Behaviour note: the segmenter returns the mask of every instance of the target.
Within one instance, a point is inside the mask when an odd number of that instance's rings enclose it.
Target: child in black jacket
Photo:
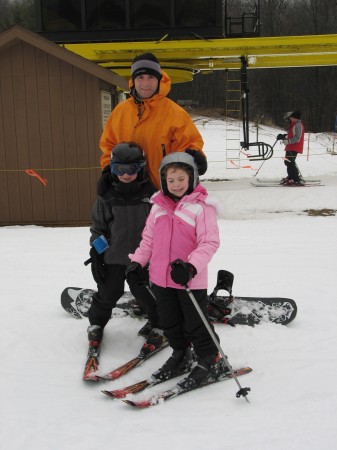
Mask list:
[[[119,143],[113,150],[110,164],[113,182],[110,187],[102,196],[98,196],[93,207],[92,215],[93,223],[90,229],[91,233],[90,244],[99,236],[105,236],[109,246],[104,253],[98,253],[93,245],[90,251],[92,273],[97,285],[98,290],[94,297],[89,313],[90,325],[88,329],[88,335],[89,341],[101,341],[103,337],[103,331],[111,316],[112,310],[124,293],[125,273],[126,268],[130,263],[129,254],[134,252],[141,240],[141,235],[151,207],[150,198],[156,190],[148,180],[146,173],[146,162],[142,150],[138,145],[131,142]],[[147,315],[152,329],[141,351],[145,354],[151,349],[160,347],[163,341],[163,334],[159,324],[155,300],[147,289],[148,281],[148,273],[146,269],[142,273],[144,284],[128,281],[131,292]]]

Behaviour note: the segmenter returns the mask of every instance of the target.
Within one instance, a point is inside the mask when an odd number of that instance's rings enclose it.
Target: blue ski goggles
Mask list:
[[[145,165],[142,163],[123,163],[125,164],[119,163],[112,163],[111,166],[111,172],[116,175],[118,176],[122,176],[125,174],[130,175],[138,174],[143,167]]]

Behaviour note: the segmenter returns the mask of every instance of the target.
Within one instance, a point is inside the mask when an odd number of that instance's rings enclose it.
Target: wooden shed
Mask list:
[[[88,224],[91,219],[91,209],[96,195],[96,182],[101,172],[99,164],[100,153],[99,142],[104,122],[117,102],[117,88],[127,90],[127,80],[19,26],[14,26],[0,34],[0,225],[34,224],[38,225],[73,226]]]

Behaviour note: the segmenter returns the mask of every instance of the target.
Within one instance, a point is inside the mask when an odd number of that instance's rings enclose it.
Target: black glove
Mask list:
[[[147,284],[149,280],[147,266],[143,268],[140,264],[136,262],[132,262],[131,264],[127,266],[125,273],[127,281],[135,283],[141,285]]]
[[[277,136],[277,140],[282,140],[286,139],[287,135],[288,134],[278,134]]]
[[[207,160],[203,154],[200,151],[188,148],[184,150],[186,151],[185,152],[193,157],[197,166],[199,175],[203,175],[206,173],[207,169]]]
[[[101,177],[98,179],[97,184],[97,194],[101,196],[106,192],[111,185],[113,180],[112,177],[110,165],[108,165],[103,169]]]
[[[174,282],[183,286],[187,285],[188,282],[195,276],[197,272],[195,268],[192,264],[185,262],[179,259],[177,259],[171,263],[170,264],[172,268],[171,273],[171,277]]]
[[[104,253],[99,254],[93,246],[90,250],[91,262],[91,269],[93,277],[97,284],[103,284],[104,282],[105,274]]]

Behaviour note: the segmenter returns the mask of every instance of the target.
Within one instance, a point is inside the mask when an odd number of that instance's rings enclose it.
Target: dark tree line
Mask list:
[[[307,129],[316,132],[332,130],[337,112],[337,66],[327,67],[248,70],[248,80],[250,92],[250,116],[252,120],[263,117],[263,121],[283,125],[283,113],[290,110],[298,109],[302,111],[303,119]],[[260,0],[261,12],[261,21],[260,26],[261,36],[285,36],[325,34],[337,34],[337,0]],[[171,96],[174,100],[183,99],[189,99],[203,108],[225,109],[226,95],[226,71],[219,71],[207,75],[201,74],[196,75],[193,82],[179,84],[172,87]],[[0,0],[0,31],[5,29],[14,24],[19,24],[35,32],[35,0]],[[228,12],[233,16],[239,16],[243,12],[253,11],[257,0],[228,0]]]
[[[16,24],[21,25],[30,30],[34,31],[36,30],[35,7],[35,0],[0,0],[0,31],[1,31],[11,26]]]

